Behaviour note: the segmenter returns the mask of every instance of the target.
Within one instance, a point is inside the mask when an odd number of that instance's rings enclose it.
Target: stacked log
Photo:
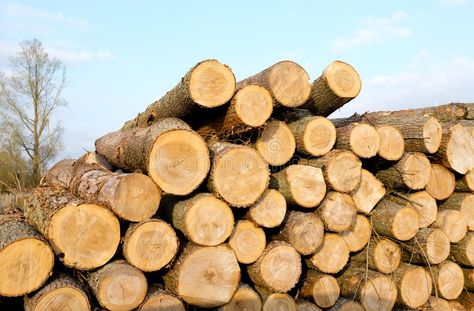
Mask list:
[[[341,61],[332,62],[312,84],[305,69],[292,61],[281,61],[237,83],[230,68],[215,60],[206,60],[191,68],[174,88],[118,130],[96,139],[96,150],[76,159],[61,160],[49,170],[22,209],[8,209],[0,213],[0,309],[23,297],[21,304],[27,310],[92,309],[125,310],[182,310],[201,308],[224,310],[374,310],[406,309],[429,310],[472,310],[474,303],[474,104],[461,104],[388,112],[373,112],[332,120],[329,115],[360,94],[361,82],[355,68]]]

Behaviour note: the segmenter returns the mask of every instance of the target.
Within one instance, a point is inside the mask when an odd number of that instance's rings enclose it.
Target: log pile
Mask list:
[[[230,68],[215,60],[206,60],[191,68],[173,89],[120,129],[96,139],[96,150],[74,160],[62,160],[51,168],[24,207],[5,209],[0,216],[0,309],[6,309],[19,300],[26,310],[182,310],[200,308],[216,308],[220,310],[389,310],[393,309],[444,310],[474,310],[474,104],[451,104],[435,107],[389,112],[372,112],[341,119],[327,118],[335,111],[358,95],[361,89],[361,81],[354,67],[340,61],[332,62],[312,84],[304,68],[293,62],[283,61],[237,83]]]

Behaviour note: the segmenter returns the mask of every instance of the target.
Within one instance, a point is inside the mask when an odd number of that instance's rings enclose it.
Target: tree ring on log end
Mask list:
[[[314,156],[321,156],[329,152],[333,147],[336,141],[336,129],[334,125],[331,121],[324,117],[315,117],[306,124],[306,128],[304,129],[303,142],[306,152]]]
[[[270,92],[264,87],[257,85],[248,85],[237,91],[232,100],[234,103],[236,112],[242,122],[252,127],[262,126],[270,116],[273,110],[273,101]]]
[[[260,137],[258,138],[255,146],[257,150],[270,165],[277,166],[282,165],[288,162],[294,154],[296,146],[295,138],[291,130],[283,121],[273,120],[268,122],[261,133]]]
[[[435,117],[431,117],[424,123],[423,130],[423,138],[425,147],[428,152],[432,154],[437,152],[440,146],[442,138],[442,133],[443,129],[439,121]]]
[[[404,207],[399,209],[394,217],[392,225],[392,231],[394,235],[397,239],[401,241],[405,241],[409,240],[415,236],[419,229],[419,220],[417,211],[410,207]]]
[[[376,129],[372,126],[368,124],[357,124],[352,130],[350,134],[350,143],[351,149],[354,153],[360,157],[365,158],[370,158],[376,155],[380,148],[380,136]]]
[[[401,132],[396,128],[388,125],[384,126],[376,127],[380,137],[380,147],[378,153],[381,157],[387,160],[392,161],[396,161],[400,159],[404,154],[405,146],[404,138]]]
[[[85,293],[73,287],[60,287],[50,292],[43,296],[35,307],[30,311],[39,311],[62,310],[62,309],[67,310],[75,311],[90,310],[90,306],[89,301]]]
[[[424,269],[420,267],[416,267],[407,271],[403,276],[401,281],[400,290],[400,294],[401,298],[405,305],[412,308],[416,308],[422,305],[427,302],[431,294],[432,288],[432,280],[430,274]]]
[[[278,103],[284,106],[292,108],[297,107],[306,102],[309,97],[311,89],[310,79],[306,71],[299,65],[291,61],[283,61],[273,65],[269,77],[269,81],[270,89]]]
[[[265,254],[260,267],[261,274],[263,279],[266,284],[271,287],[273,291],[280,292],[287,292],[295,286],[299,279],[301,272],[301,261],[300,256],[293,247],[286,245],[281,245],[275,247]]]
[[[360,295],[361,296],[360,300],[366,311],[367,310],[392,310],[395,304],[398,292],[395,283],[387,276],[383,275],[379,275],[379,276],[371,278],[365,282]]]
[[[297,306],[294,300],[289,295],[280,293],[273,293],[268,297],[264,303],[263,307],[263,311],[297,311]]]
[[[334,190],[347,193],[357,188],[360,183],[361,179],[362,169],[362,164],[360,160],[354,153],[347,151],[343,151],[335,155],[333,159],[329,163],[327,169],[327,175],[330,184]]]
[[[324,198],[326,194],[326,186],[323,174],[321,169],[304,165],[290,165],[285,171],[286,178],[289,186],[292,197],[298,205],[307,208],[312,208],[318,205]]]
[[[382,239],[377,242],[374,251],[374,262],[377,269],[379,271],[386,274],[390,274],[396,270],[400,263],[401,257],[401,251],[399,246],[395,243],[388,239]]]
[[[335,94],[340,97],[345,98],[353,98],[357,97],[360,92],[361,88],[361,80],[358,73],[352,66],[347,63],[340,61],[335,61],[325,68],[324,73],[325,78],[327,79],[328,85]]]

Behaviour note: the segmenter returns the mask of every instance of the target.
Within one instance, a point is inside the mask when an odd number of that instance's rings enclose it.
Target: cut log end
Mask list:
[[[240,120],[245,124],[252,127],[258,127],[264,124],[270,116],[273,110],[273,101],[270,92],[262,86],[256,85],[248,85],[238,90],[232,100],[235,107],[235,111]]]
[[[432,224],[436,220],[438,211],[436,200],[426,191],[421,191],[413,193],[409,196],[407,206],[414,208],[417,212],[419,216],[419,222],[420,228],[425,228]]]
[[[450,251],[450,241],[448,237],[442,230],[438,229],[433,229],[426,239],[426,244],[425,248],[426,250],[426,256],[428,261],[433,264],[438,264],[442,262],[448,258]]]
[[[351,152],[342,151],[336,154],[332,160],[328,164],[326,172],[329,182],[332,188],[337,191],[347,193],[352,191],[357,188],[360,183],[361,177],[361,172],[362,164],[360,160],[356,155]]]
[[[445,200],[454,192],[455,188],[455,179],[454,174],[442,165],[436,164],[432,164],[431,167],[429,180],[426,186],[426,191],[433,197],[438,200]]]
[[[306,300],[298,299],[297,302],[297,311],[321,311],[322,309],[320,308],[315,304]]]
[[[346,243],[342,237],[336,234],[329,234],[331,233],[325,235],[322,245],[318,248],[314,254],[310,259],[310,263],[317,269],[322,272],[332,274],[341,271],[348,261],[349,257],[349,249]]]
[[[297,307],[296,303],[293,298],[287,294],[278,293],[274,293],[269,295],[267,299],[265,301],[263,307],[263,311],[297,311]]]
[[[376,269],[381,272],[385,274],[389,274],[395,271],[398,267],[400,263],[401,257],[401,251],[399,246],[395,243],[388,239],[384,238],[376,242],[374,249],[373,259]]]
[[[413,152],[408,155],[406,159],[403,163],[401,168],[401,172],[403,181],[408,188],[415,190],[419,190],[425,188],[429,181],[431,165],[429,159],[423,154],[417,152]]]
[[[451,243],[456,243],[462,240],[466,236],[467,230],[467,225],[464,217],[461,212],[454,210],[440,210],[436,221],[434,225],[442,230],[448,237]]]
[[[352,66],[347,63],[340,61],[333,61],[329,66],[325,68],[323,75],[327,80],[328,85],[333,92],[339,97],[344,98],[351,99],[357,97],[360,92],[361,88],[361,80],[358,73]]]
[[[323,200],[326,193],[326,186],[323,174],[321,169],[303,165],[291,165],[284,171],[290,190],[293,200],[299,205],[306,208],[312,208],[318,205]]]
[[[439,121],[435,117],[431,117],[423,124],[423,138],[425,147],[428,152],[432,154],[437,152],[440,146],[441,142],[443,129]]]
[[[260,297],[257,292],[256,292],[251,288],[247,286],[240,286],[230,302],[217,310],[222,311],[233,311],[250,310],[248,311],[255,310],[262,310],[262,302]]]
[[[407,208],[401,208],[396,214],[393,220],[392,225],[392,230],[394,237],[401,241],[405,241],[409,240],[415,236],[419,229],[419,222],[418,213],[414,209],[406,207]]]
[[[294,154],[296,146],[295,139],[289,127],[284,122],[276,120],[272,120],[267,123],[257,140],[255,147],[260,154],[270,165],[277,166],[282,165],[288,162]]]
[[[441,297],[449,300],[456,299],[460,295],[464,288],[464,275],[461,267],[457,264],[451,261],[446,261],[437,266],[437,272],[435,275],[434,284],[435,288]]]
[[[342,193],[332,191],[327,194],[325,199],[321,204],[317,211],[321,218],[324,224],[326,230],[334,232],[341,232],[350,229],[355,223],[357,214],[354,203],[352,199],[349,195]]]
[[[366,246],[370,239],[372,231],[371,225],[369,221],[365,216],[361,215],[357,215],[355,223],[353,227],[348,230],[341,233],[341,235],[347,244],[349,248],[350,252],[356,252],[363,249]]]
[[[430,296],[430,297],[427,303],[419,308],[419,310],[441,311],[447,311],[445,310],[455,311],[451,305],[451,303],[445,299],[434,296]],[[463,310],[465,311],[464,307]]]
[[[138,310],[141,311],[185,311],[185,308],[183,304],[180,299],[179,299],[173,295],[169,294],[164,291],[159,291],[161,292],[156,292],[149,296],[143,303]]]
[[[245,220],[241,220],[236,225],[229,240],[229,245],[233,250],[235,254],[238,261],[243,264],[250,264],[256,261],[264,251],[266,244],[266,238],[265,233],[262,228],[256,227],[252,222]]]
[[[321,156],[329,152],[333,147],[336,141],[336,129],[333,123],[329,120],[324,117],[314,117],[307,123],[303,131],[302,143],[304,151],[313,156]]]
[[[340,289],[339,285],[337,281],[333,276],[317,272],[313,270],[308,270],[308,274],[305,280],[302,288],[300,294],[304,297],[313,300],[319,307],[324,308],[328,308],[334,305],[338,299],[340,294]]]
[[[386,190],[382,182],[379,181],[373,174],[366,170],[362,169],[360,185],[353,191],[351,192],[351,196],[358,211],[368,215],[376,205],[382,198],[385,194]]]
[[[370,158],[376,155],[380,148],[380,136],[377,130],[372,126],[368,124],[358,124],[351,130],[350,137],[350,146],[352,151],[358,156],[362,158]]]
[[[474,138],[461,124],[457,124],[450,128],[450,138],[445,147],[443,145],[442,155],[445,155],[444,162],[452,169],[458,173],[465,174],[474,168]]]
[[[287,209],[285,198],[275,189],[267,189],[264,193],[260,199],[254,204],[250,207],[246,217],[256,224],[263,227],[268,228],[273,228],[280,225],[284,219]]]
[[[324,227],[322,221],[313,213],[295,212],[289,212],[288,220],[283,229],[282,234],[287,242],[289,242],[301,255],[311,255],[322,242],[324,231]]]
[[[393,281],[389,277],[384,275],[379,274],[376,276],[372,277],[366,282],[361,290],[360,301],[364,308],[369,311],[372,310],[374,311],[379,310],[391,310],[395,304],[397,296],[397,288]]]
[[[292,108],[297,107],[306,102],[310,94],[311,87],[308,74],[302,67],[295,63],[290,61],[283,61],[273,65],[271,71],[269,74],[268,80],[270,89],[278,103],[279,103],[283,106]]]
[[[399,293],[399,298],[400,302],[407,306],[412,308],[416,308],[421,306],[427,302],[431,294],[432,290],[432,279],[428,271],[423,268],[415,266],[411,266],[411,268],[403,270],[403,275],[401,279]]]
[[[396,128],[392,126],[387,125],[385,126],[376,127],[380,137],[380,147],[378,153],[380,157],[389,161],[396,161],[400,159],[404,154],[405,146],[404,138],[401,132]]]
[[[329,309],[331,311],[366,311],[366,310],[359,302],[342,298],[340,298],[336,304],[336,305]]]

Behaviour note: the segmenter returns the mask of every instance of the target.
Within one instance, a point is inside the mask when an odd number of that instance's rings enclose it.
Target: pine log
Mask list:
[[[349,249],[346,243],[343,238],[339,235],[331,233],[327,233],[324,237],[323,243],[319,246],[315,252],[307,262],[308,267],[315,269],[324,273],[335,274],[342,270],[344,266],[345,266],[349,259]]]
[[[351,257],[351,264],[357,267],[367,267],[385,274],[389,274],[396,270],[400,264],[401,254],[401,250],[397,243],[394,242],[387,238],[372,236],[366,248],[356,255]]]
[[[264,230],[248,220],[239,220],[236,224],[232,233],[229,239],[229,245],[233,250],[238,261],[243,264],[250,264],[256,261],[262,254],[266,246],[266,238]]]
[[[388,196],[381,200],[371,214],[371,220],[374,230],[379,234],[397,239],[401,241],[407,241],[414,237],[419,229],[419,222],[418,213],[412,208],[405,205],[403,201],[392,196]]]
[[[111,209],[116,215],[125,220],[138,222],[146,220],[152,217],[157,211],[161,197],[160,189],[156,185],[150,177],[137,173],[128,174],[105,171],[100,165],[87,163],[90,159],[92,153],[88,153],[78,160],[63,160],[59,162],[50,169],[42,181],[43,184],[53,185],[63,187],[82,199],[86,202],[105,206]]]
[[[340,288],[336,278],[330,275],[321,273],[310,269],[307,274],[304,280],[303,286],[300,290],[300,296],[311,300],[315,302],[319,307],[324,308],[328,308],[334,305],[339,297],[340,292]]]
[[[397,288],[396,286],[389,276],[370,270],[361,269],[348,269],[337,279],[341,287],[341,296],[351,299],[357,298],[365,309],[366,311],[391,310],[395,304],[397,296]]]
[[[144,301],[137,310],[140,311],[185,311],[185,307],[183,303],[179,298],[163,288],[163,286],[159,285],[151,285],[148,289],[148,293]]]
[[[215,196],[209,193],[200,193],[187,200],[178,202],[173,206],[172,213],[172,222],[174,227],[179,230],[185,235],[187,239],[199,245],[206,246],[215,246],[224,242],[230,235],[234,227],[234,217],[231,209],[226,202],[216,198]]]
[[[265,87],[269,90],[276,103],[282,106],[293,108],[301,105],[307,101],[309,97],[311,88],[307,72],[299,65],[291,61],[281,61],[250,77],[243,80],[238,83],[238,87],[255,84]]]
[[[474,267],[474,232],[469,232],[463,239],[456,244],[451,245],[451,252],[450,256],[452,260],[461,265],[469,267]]]
[[[65,266],[81,270],[87,270],[94,269],[103,265],[110,260],[115,253],[120,241],[120,228],[118,218],[108,209],[96,204],[85,204],[62,188],[54,187],[39,187],[34,190],[26,208],[25,216],[30,223],[48,239],[54,252]]]
[[[99,304],[103,307],[109,310],[131,310],[137,308],[144,300],[147,294],[148,286],[145,276],[141,271],[133,267],[122,260],[117,260],[111,262],[92,273],[87,276],[87,281]]]
[[[433,281],[433,292],[438,294],[441,297],[449,300],[456,299],[460,295],[464,288],[464,275],[461,267],[457,264],[449,260],[443,262],[437,266],[431,268],[430,272],[432,273]]]
[[[329,191],[325,198],[316,211],[323,222],[325,230],[333,232],[340,232],[348,230],[355,224],[357,212],[352,198],[347,194],[334,191]]]
[[[173,228],[166,222],[156,219],[151,219],[144,222],[131,224],[124,235],[122,248],[125,259],[133,266],[145,272],[157,271],[169,264],[175,256],[178,250],[179,241]]]
[[[416,309],[418,310],[443,311],[453,311],[449,301],[439,297],[434,296],[430,296],[430,297],[427,303],[426,303],[422,306]]]
[[[467,310],[459,301],[453,300],[455,301],[449,301],[449,306],[451,307],[451,311],[465,311]],[[439,311],[441,311],[440,309]]]
[[[54,262],[54,254],[45,238],[41,235],[23,219],[20,212],[12,209],[6,210],[0,210],[0,296],[11,297],[18,297],[29,293],[41,287],[52,273]]]
[[[267,228],[273,228],[279,226],[283,221],[286,214],[287,208],[286,200],[281,193],[274,189],[267,189],[255,204],[251,205],[246,215],[246,218],[254,223],[259,226]]]
[[[464,291],[460,296],[458,300],[465,308],[466,310],[470,311],[474,311],[474,293],[470,292]]]
[[[405,150],[405,141],[403,136],[401,132],[396,128],[390,125],[385,125],[376,127],[378,133],[380,138],[380,146],[378,151],[378,155],[382,158],[389,161],[397,161],[401,159],[404,154]]]
[[[467,225],[464,217],[462,213],[455,210],[443,209],[438,212],[438,216],[435,222],[432,227],[441,229],[448,237],[451,243],[457,243],[463,239],[466,235],[467,231]]]
[[[249,286],[247,285],[240,285],[230,302],[224,305],[217,310],[220,311],[239,311],[243,310],[254,311],[258,311],[262,309],[262,301],[258,293]]]
[[[365,311],[365,308],[358,302],[350,299],[342,298],[343,297],[339,298],[335,305],[328,310],[330,311]]]
[[[381,182],[370,172],[368,170],[362,169],[361,176],[361,180],[359,186],[354,190],[350,194],[354,202],[357,211],[365,214],[369,214],[379,201],[385,196],[386,190],[382,182]]]
[[[417,152],[410,152],[412,153],[407,153],[397,162],[392,166],[384,170],[381,170],[377,172],[376,176],[386,187],[394,189],[404,189],[419,190],[424,188],[428,183],[430,176],[430,169],[431,167],[430,162],[424,154]]]
[[[341,233],[342,238],[344,239],[349,248],[350,252],[356,252],[362,250],[368,243],[370,239],[372,232],[372,227],[368,218],[362,215],[357,215],[355,223],[350,229],[342,232]]]
[[[272,174],[270,185],[270,187],[279,191],[286,200],[289,205],[297,205],[306,208],[314,208],[323,200],[326,193],[326,184],[321,169],[305,165],[291,165],[280,172]]]
[[[216,197],[221,198],[233,206],[238,207],[246,207],[256,202],[267,188],[269,181],[269,172],[268,165],[258,152],[252,148],[245,146],[221,142],[217,142],[210,146],[212,154],[212,167],[208,182],[208,188]]]
[[[432,291],[432,279],[428,271],[421,267],[405,263],[402,262],[394,273],[392,273],[392,279],[395,283],[398,289],[397,303],[410,308],[416,308],[422,306],[428,301]]]
[[[350,65],[341,61],[334,61],[325,68],[321,76],[315,80],[311,88],[311,94],[309,100],[301,107],[308,109],[316,115],[328,116],[358,95],[361,89],[361,82],[358,72]]]
[[[188,124],[175,118],[158,119],[152,126],[145,128],[134,128],[124,131],[112,132],[96,140],[95,145],[97,152],[105,157],[115,167],[128,170],[139,170],[149,175],[164,192],[179,195],[187,195],[197,188],[206,177],[210,167],[209,153],[206,145],[201,136],[191,130]]]
[[[440,205],[440,209],[447,209],[456,210],[460,211],[463,215],[467,224],[468,230],[473,231],[474,229],[474,194],[468,193],[453,193],[447,200]]]
[[[80,311],[85,310],[91,310],[91,308],[87,294],[84,287],[71,277],[65,274],[61,274],[52,279],[42,288],[31,297],[25,297],[24,306],[24,311],[39,311],[62,310]]]
[[[342,150],[350,150],[361,158],[370,158],[376,156],[380,148],[380,136],[377,130],[372,125],[364,123],[354,123],[356,122],[337,128],[337,139],[335,148]]]
[[[443,137],[437,156],[437,160],[441,162],[442,164],[460,174],[465,174],[474,168],[474,138],[462,125],[458,124],[452,125],[452,122],[445,125]]]
[[[296,143],[295,138],[289,127],[284,122],[277,120],[270,120],[264,127],[256,141],[255,148],[269,165],[278,166],[285,164],[292,158],[296,148]]]
[[[159,119],[172,117],[181,118],[188,118],[195,117],[206,112],[206,108],[212,108],[220,106],[228,102],[234,94],[236,85],[235,77],[230,68],[226,65],[222,64],[216,60],[205,60],[192,67],[174,88],[169,91],[160,99],[150,104],[145,111],[139,114],[136,118],[125,123],[122,130],[128,130],[134,127],[146,127],[152,125]]]
[[[188,303],[200,307],[214,307],[221,306],[229,302],[232,298],[238,287],[240,280],[240,269],[236,258],[233,251],[228,245],[224,244],[212,247],[203,247],[190,243],[185,248],[177,262],[173,267],[163,278],[167,289],[179,296]]]
[[[469,291],[473,291],[474,289],[474,269],[470,268],[463,268],[462,271],[463,271],[464,279],[464,288]]]
[[[324,227],[320,218],[313,213],[308,213],[296,211],[290,211],[287,215],[286,220],[285,220],[280,233],[272,239],[282,240],[288,243],[294,247],[296,251],[303,255],[309,255],[315,252],[317,248],[322,243],[324,234]]]
[[[429,263],[430,264],[439,264],[446,260],[450,253],[450,242],[448,237],[441,229],[429,228],[421,228],[412,240],[408,241],[404,244],[403,261],[412,263],[423,264]]]
[[[333,147],[336,142],[336,129],[332,122],[324,117],[317,116],[319,117],[311,117],[303,118],[289,124],[289,126],[295,138],[297,151],[302,154],[309,156],[321,156],[329,152]]]
[[[410,194],[405,197],[407,201],[407,206],[412,208],[416,210],[418,214],[419,218],[419,222],[420,228],[425,228],[432,224],[436,220],[438,211],[438,207],[435,199],[426,191],[419,191]]]
[[[433,197],[438,200],[445,200],[454,192],[455,188],[455,179],[454,174],[442,165],[436,164],[431,164],[430,177],[427,185],[426,186],[426,191]]]
[[[354,190],[359,186],[361,179],[362,169],[361,171],[362,164],[359,158],[353,153],[349,151],[332,150],[332,151],[317,159],[302,159],[299,164],[312,166],[321,169],[327,184],[331,189],[341,192],[348,193]]]
[[[474,170],[470,170],[458,180],[456,180],[455,191],[460,192],[474,192]]]
[[[306,300],[299,298],[296,301],[297,307],[297,311],[322,311],[322,309],[320,308],[315,304]]]

